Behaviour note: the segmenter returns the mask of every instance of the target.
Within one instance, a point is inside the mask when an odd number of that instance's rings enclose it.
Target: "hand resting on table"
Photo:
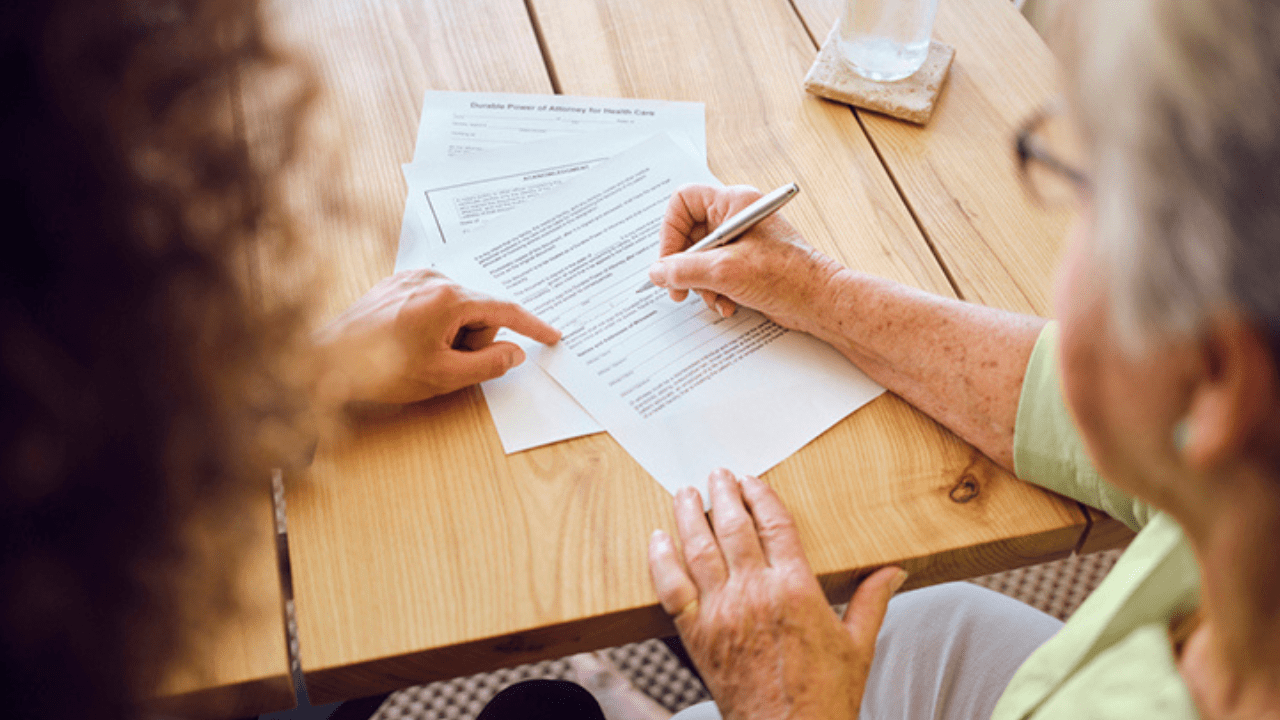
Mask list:
[[[662,607],[671,614],[686,648],[725,718],[810,718],[827,720],[856,719],[888,602],[907,576],[897,567],[882,568],[861,583],[842,620],[831,610],[804,554],[794,521],[771,487],[750,475],[740,482],[726,470],[716,470],[708,482],[715,527],[709,526],[698,491],[688,487],[675,496],[675,515],[683,553],[663,531],[654,531],[649,548],[651,576]]]

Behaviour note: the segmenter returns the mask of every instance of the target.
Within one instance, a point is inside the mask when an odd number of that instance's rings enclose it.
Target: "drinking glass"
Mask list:
[[[839,22],[838,37],[840,53],[853,70],[867,79],[884,82],[902,79],[911,75],[921,67],[928,55],[931,33],[939,0],[846,0],[844,12]]]

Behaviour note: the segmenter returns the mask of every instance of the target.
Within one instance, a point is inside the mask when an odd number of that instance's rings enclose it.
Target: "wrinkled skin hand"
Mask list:
[[[808,246],[797,230],[778,213],[763,220],[733,243],[708,251],[691,254],[679,254],[732,216],[762,196],[758,190],[745,186],[720,188],[702,185],[687,185],[676,190],[669,202],[660,233],[660,258],[650,269],[650,279],[656,286],[668,289],[673,300],[682,302],[690,290],[696,290],[711,309],[728,318],[739,304],[756,309],[785,327],[817,334],[815,308],[829,307],[834,278],[843,268],[837,262]]]
[[[556,343],[561,334],[517,304],[466,289],[431,270],[402,271],[381,281],[342,314],[316,334],[315,340],[323,365],[317,394],[333,405],[349,402],[409,403],[443,394],[502,375],[525,359],[524,351],[515,343],[493,341],[497,332],[503,326],[545,344]]]
[[[672,616],[686,648],[725,718],[808,718],[830,720],[857,718],[879,630],[890,598],[907,576],[900,568],[881,568],[859,586],[842,620],[831,610],[805,557],[794,522],[772,489],[759,479],[748,476],[740,482],[725,470],[717,470],[710,478],[709,489],[715,528],[709,526],[698,491],[686,487],[675,498],[676,522],[684,552],[678,552],[669,536],[656,530],[649,546],[650,571],[661,604]]]

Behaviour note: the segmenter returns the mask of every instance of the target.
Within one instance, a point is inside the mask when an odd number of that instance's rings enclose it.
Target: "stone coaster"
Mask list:
[[[922,67],[912,75],[899,81],[883,82],[871,81],[860,76],[845,62],[838,51],[837,30],[833,28],[823,45],[814,64],[804,80],[804,87],[808,92],[846,104],[879,112],[920,125],[928,122],[955,55],[955,49],[947,44],[931,41],[928,57]]]

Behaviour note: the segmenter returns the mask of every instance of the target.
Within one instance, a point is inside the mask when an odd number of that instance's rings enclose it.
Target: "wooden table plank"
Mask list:
[[[1078,554],[1086,554],[1100,551],[1127,547],[1136,535],[1133,530],[1109,515],[1100,511],[1086,506],[1085,508],[1089,514],[1090,524],[1086,534],[1077,550]]]
[[[670,632],[649,585],[644,546],[653,527],[673,530],[669,495],[605,434],[505,457],[479,392],[473,388],[358,424],[349,435],[322,447],[307,478],[289,487],[290,532],[302,662],[313,702],[355,697],[416,683]],[[806,192],[787,212],[818,244],[852,265],[945,293],[947,281],[850,113],[803,95],[798,84],[813,49],[785,0],[533,3],[560,89],[570,93],[706,100],[712,165],[725,180],[768,185],[796,178]],[[832,596],[847,595],[857,575],[886,562],[906,562],[920,584],[1022,564],[1070,551],[1085,525],[1076,506],[1017,483],[931,421],[892,396],[861,411],[768,475],[799,515],[805,542]],[[328,308],[342,307],[392,268],[404,192],[398,164],[410,158],[421,92],[428,87],[546,93],[551,87],[532,24],[520,0],[386,2],[321,1],[278,5],[276,23],[318,66],[329,93],[322,112],[346,118],[347,165],[324,183],[359,189],[369,232],[359,237],[320,221],[315,209],[308,234],[342,272],[324,298]]]
[[[1014,134],[1024,120],[1058,92],[1057,63],[1041,38],[1009,0],[941,0],[934,35],[958,49],[951,73],[929,125],[922,128],[869,111],[857,114],[963,299],[1044,317],[1051,314],[1051,287],[1061,248],[1072,217],[1070,208],[1046,208],[1029,197],[1019,179],[1012,147]],[[836,21],[846,0],[794,0],[817,48]],[[1126,529],[1099,512],[1081,505],[1101,534],[1096,543],[1086,538],[1080,550],[1103,549],[1124,541]]]
[[[198,639],[192,656],[162,681],[155,704],[157,710],[176,716],[198,718],[235,718],[293,708],[296,702],[286,646],[282,597],[273,530],[274,520],[269,491],[264,481],[263,492],[246,509],[257,532],[249,539],[237,582],[237,613],[210,637]]]
[[[862,123],[964,299],[1002,308],[1045,315],[1050,312],[1050,288],[1060,246],[1071,217],[1068,210],[1052,212],[1034,203],[1021,186],[1011,148],[1018,125],[1056,92],[1055,62],[1042,40],[1008,0],[941,0],[934,37],[957,47],[956,57],[931,121],[923,128],[871,112],[859,112]],[[845,0],[795,0],[816,44],[821,42],[835,22]]]

